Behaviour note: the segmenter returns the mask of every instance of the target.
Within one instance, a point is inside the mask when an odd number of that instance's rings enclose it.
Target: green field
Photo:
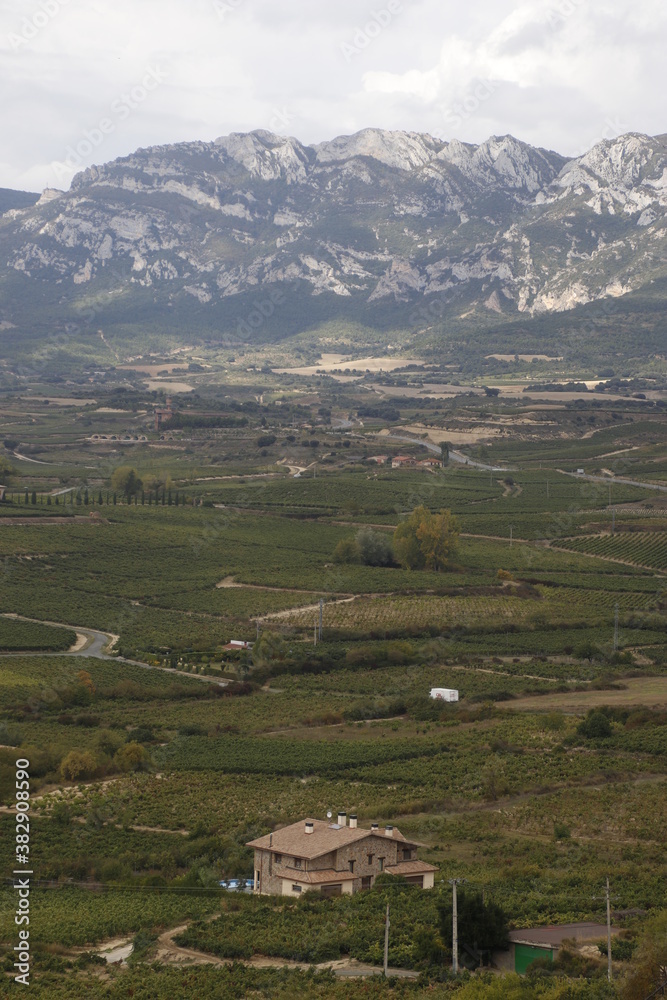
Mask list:
[[[504,908],[512,927],[605,918],[600,895],[609,875],[626,947],[614,964],[618,983],[631,982],[633,948],[664,909],[664,846],[667,809],[667,609],[665,598],[667,507],[662,497],[664,410],[647,401],[597,399],[559,407],[463,396],[441,401],[420,396],[423,373],[407,373],[404,395],[381,396],[385,376],[365,375],[363,385],[284,379],[260,371],[219,384],[204,379],[187,406],[222,413],[219,427],[191,424],[160,435],[153,430],[152,409],[163,397],[145,392],[136,374],[118,387],[69,387],[74,399],[58,407],[54,387],[0,398],[10,494],[0,506],[0,611],[38,621],[0,617],[0,820],[3,843],[11,843],[15,761],[31,760],[31,847],[37,879],[32,898],[36,996],[394,997],[453,996],[466,1000],[634,1000],[634,995],[606,987],[606,962],[589,955],[522,980],[468,972],[449,980],[450,951],[438,944],[438,905],[451,898],[448,879],[457,877]],[[247,841],[308,815],[323,817],[340,807],[358,813],[360,824],[391,823],[424,845],[419,855],[439,868],[433,894],[396,883],[346,899],[271,900],[220,892],[219,881],[253,873]],[[463,532],[445,571],[335,561],[337,546],[370,526],[388,540],[405,515],[418,507],[455,512]],[[421,443],[391,443],[376,432],[416,423],[433,430],[495,427],[487,443],[462,446],[471,462],[504,465],[495,471],[450,463],[446,468],[393,470],[368,461],[380,451],[426,455]],[[343,980],[329,973],[239,963],[382,963],[385,904],[392,906],[390,963],[421,977],[414,980]],[[135,944],[131,967],[105,969],[85,952],[114,939]],[[15,899],[8,886],[0,894],[0,954],[10,974]],[[92,645],[73,657],[76,626],[118,637],[110,656]],[[581,466],[647,482],[646,486],[589,482],[566,474]],[[111,484],[119,465],[131,465],[144,482],[129,499]],[[371,386],[391,416],[356,419]],[[428,699],[431,686],[456,687],[461,701],[445,707]],[[588,714],[603,715],[604,736],[587,736]],[[256,643],[253,650],[226,649],[231,639]]]

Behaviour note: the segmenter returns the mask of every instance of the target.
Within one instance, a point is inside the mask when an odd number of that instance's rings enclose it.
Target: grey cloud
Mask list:
[[[448,112],[489,75],[499,80],[499,87],[456,127],[457,137],[473,142],[510,131],[525,140],[572,154],[600,136],[611,122],[626,122],[629,128],[657,133],[667,130],[663,104],[662,58],[667,40],[667,10],[655,0],[579,0],[570,16],[547,23],[544,13],[563,2],[542,0],[477,0],[465,5],[449,0],[401,0],[401,11],[347,59],[341,50],[390,0],[347,0],[324,4],[308,0],[156,0],[93,0],[85,5],[72,0],[32,38],[14,46],[8,39],[38,7],[6,0],[0,11],[0,51],[2,58],[0,185],[38,188],[52,182],[49,165],[107,113],[111,102],[157,59],[167,57],[171,77],[107,136],[88,162],[103,162],[142,146],[200,138],[208,140],[231,131],[270,128],[314,142],[369,126],[431,132],[446,139],[456,137]],[[423,80],[422,88],[407,85],[414,74]]]

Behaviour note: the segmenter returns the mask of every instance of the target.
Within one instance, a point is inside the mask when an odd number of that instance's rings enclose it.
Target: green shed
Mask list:
[[[531,963],[539,959],[546,959],[552,963],[554,954],[552,949],[543,948],[535,945],[521,944],[516,943],[514,947],[514,971],[519,974],[524,974]]]

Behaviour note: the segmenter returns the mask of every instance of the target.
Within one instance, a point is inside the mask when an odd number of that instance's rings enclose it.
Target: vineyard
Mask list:
[[[219,896],[214,893],[208,896],[201,893],[163,893],[147,890],[110,891],[98,893],[73,888],[53,889],[34,888],[31,929],[40,945],[59,945],[68,948],[90,945],[121,935],[130,934],[155,927],[174,925],[183,920],[196,919],[215,911],[219,905]],[[0,892],[0,940],[11,940],[15,934],[14,921],[15,900],[12,891],[3,888]]]
[[[512,596],[512,590],[505,590],[506,596],[439,597],[427,595],[415,597],[368,597],[349,602],[325,605],[325,620],[327,628],[363,631],[408,628],[436,628],[445,633],[459,629],[502,632],[503,626],[519,627],[549,621],[556,625],[572,623],[572,608],[575,603],[582,624],[604,620],[609,621],[609,614],[617,604],[624,610],[649,610],[655,603],[655,596],[629,592],[617,593],[590,591],[575,595],[565,587],[552,590],[539,589],[532,595],[534,599]],[[311,627],[317,613],[310,608],[305,610],[297,609],[284,616],[284,621],[303,627]]]
[[[575,551],[617,560],[621,562],[651,567],[657,570],[667,570],[667,532],[623,532],[615,535],[605,535],[595,538],[567,539],[558,543],[563,547]]]
[[[452,998],[459,1000],[611,1000],[603,964],[586,957],[585,973],[501,978],[483,973],[448,981],[449,952],[433,964],[423,951],[454,877],[506,910],[513,927],[605,919],[600,896],[609,875],[620,927],[635,942],[650,913],[664,906],[664,845],[667,834],[667,617],[664,600],[667,534],[659,520],[662,500],[648,489],[563,475],[558,469],[632,466],[650,483],[662,471],[664,414],[655,406],[646,422],[601,396],[589,410],[574,405],[523,412],[524,400],[502,403],[479,396],[435,403],[420,395],[395,403],[404,419],[431,419],[435,428],[482,421],[506,405],[518,430],[466,451],[481,463],[508,465],[501,473],[452,464],[442,470],[393,470],[364,459],[389,444],[374,435],[382,420],[354,421],[369,386],[319,381],[302,395],[296,380],[275,406],[268,371],[254,371],[246,428],[188,427],[122,450],[142,478],[171,479],[180,503],[97,502],[96,460],[112,475],[114,451],[93,444],[92,431],[126,435],[151,418],[154,398],[125,387],[105,413],[79,401],[66,414],[30,395],[30,415],[14,416],[23,451],[52,466],[16,461],[16,503],[2,505],[0,531],[1,611],[67,624],[62,630],[0,617],[0,666],[0,800],[12,803],[18,755],[31,759],[31,846],[37,861],[31,921],[35,997],[186,998]],[[360,825],[393,823],[438,870],[432,894],[399,883],[334,901],[306,894],[297,902],[222,893],[219,880],[251,876],[254,860],[246,842],[306,816],[322,817],[341,808],[358,814]],[[463,528],[452,567],[442,572],[334,561],[337,546],[367,525],[391,539],[394,526],[418,505],[455,512]],[[390,963],[421,975],[418,980],[346,979],[325,971],[261,968],[243,962],[382,963],[385,903],[391,906]],[[116,633],[122,660],[68,655],[76,625]],[[103,967],[79,950],[137,935],[137,951],[128,968]],[[219,965],[170,967],[157,936],[183,928],[172,946],[197,949]],[[11,973],[15,898],[7,887],[0,894],[0,958]],[[48,492],[69,488],[83,468],[90,469],[89,502],[47,503]],[[219,400],[200,403],[228,414],[242,396],[235,369]],[[446,706],[429,699],[431,687],[456,688],[460,702]],[[14,816],[0,812],[2,843],[11,842]],[[340,431],[319,411],[320,405],[354,426]],[[259,643],[254,650],[226,651],[230,639]],[[529,439],[542,420],[551,437],[543,445]],[[318,462],[295,479],[282,459],[301,467]],[[41,443],[39,427],[49,426],[54,440]],[[323,599],[323,635],[315,634]],[[617,459],[604,453],[636,446]],[[614,960],[619,981],[627,963]],[[15,991],[7,976],[0,995]]]
[[[40,624],[10,619],[0,616],[0,652],[28,651],[66,651],[76,643],[76,634],[72,631],[65,629],[53,628]]]
[[[419,981],[374,977],[371,981],[340,977],[326,969],[258,968],[232,962],[221,967],[199,966],[184,969],[141,965],[130,970],[113,968],[102,979],[97,971],[86,973],[83,960],[77,969],[77,976],[68,976],[67,993],[62,992],[62,976],[49,971],[31,981],[31,994],[41,1000],[63,999],[74,1000],[123,1000],[133,996],[155,1000],[236,1000],[251,997],[261,1000],[405,1000],[418,1000],[426,995],[431,1000],[451,1000],[452,986],[448,981],[424,985]],[[488,975],[483,977],[467,977],[456,989],[457,1000],[607,1000],[612,995],[603,987],[583,981],[575,985],[566,976],[556,976],[533,983],[511,974],[498,982]],[[14,984],[0,985],[0,995],[8,995]],[[58,961],[51,959],[50,968],[58,967]]]

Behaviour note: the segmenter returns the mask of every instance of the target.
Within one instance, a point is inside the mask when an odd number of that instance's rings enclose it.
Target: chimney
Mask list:
[[[337,818],[338,825],[342,827],[346,825],[347,816],[346,812],[339,811]]]
[[[356,829],[357,827],[357,815],[355,814],[350,814],[349,821],[349,825],[351,829]]]
[[[390,838],[393,837],[393,826],[389,825],[388,825],[386,826],[385,827],[385,836]]]
[[[311,821],[306,821],[305,824],[305,834],[310,835],[314,834],[314,823]]]
[[[371,826],[371,833],[376,834],[378,834],[379,830],[379,824],[377,823],[372,823]]]

